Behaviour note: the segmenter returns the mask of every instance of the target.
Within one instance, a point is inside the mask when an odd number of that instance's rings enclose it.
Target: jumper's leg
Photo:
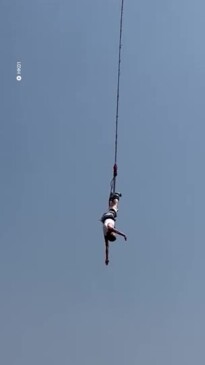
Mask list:
[[[121,195],[120,193],[112,193],[110,194],[109,203],[109,208],[115,210],[117,213],[118,209],[118,205]]]

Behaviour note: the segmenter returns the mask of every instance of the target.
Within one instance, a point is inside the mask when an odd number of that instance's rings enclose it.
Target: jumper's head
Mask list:
[[[116,234],[113,232],[109,233],[108,232],[107,238],[110,242],[114,242],[116,239]]]

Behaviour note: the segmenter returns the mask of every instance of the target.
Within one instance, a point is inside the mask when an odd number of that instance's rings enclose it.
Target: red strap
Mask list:
[[[117,175],[117,164],[115,163],[113,167],[113,176],[116,177]]]

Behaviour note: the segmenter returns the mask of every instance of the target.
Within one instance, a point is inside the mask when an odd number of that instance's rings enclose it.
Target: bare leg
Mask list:
[[[114,209],[117,213],[118,209],[118,201],[119,203],[118,199],[114,199],[114,200],[109,202],[109,208],[112,209]]]

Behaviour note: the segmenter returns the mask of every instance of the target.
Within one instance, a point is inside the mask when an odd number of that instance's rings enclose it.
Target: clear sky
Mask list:
[[[205,233],[205,176],[204,167],[205,145],[205,66],[204,23],[205,3],[201,0],[125,0],[119,127],[119,169],[118,188],[122,193],[117,227],[126,232],[128,237],[127,245],[121,238],[111,247],[109,267],[104,266],[104,249],[100,218],[106,208],[113,163],[113,153],[120,7],[120,0],[2,0],[0,7],[0,36],[1,40],[0,77],[0,168],[0,364],[5,365],[110,365],[204,365],[205,319],[204,313],[205,303],[204,281]],[[21,82],[16,81],[16,62],[21,61]]]

